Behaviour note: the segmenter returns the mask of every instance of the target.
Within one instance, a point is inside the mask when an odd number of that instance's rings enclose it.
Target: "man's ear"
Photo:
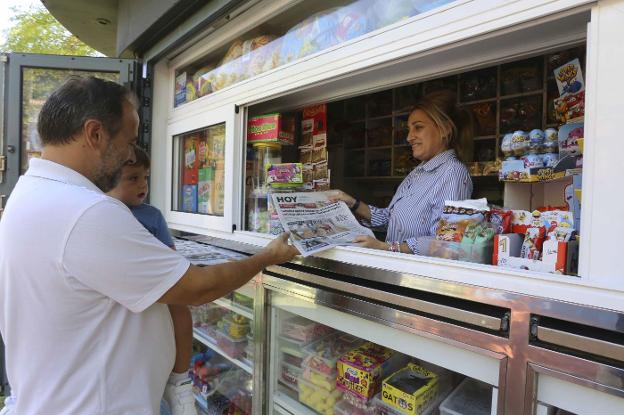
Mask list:
[[[94,119],[88,119],[84,124],[83,129],[85,140],[88,147],[95,149],[100,149],[106,139],[104,129],[101,121]]]

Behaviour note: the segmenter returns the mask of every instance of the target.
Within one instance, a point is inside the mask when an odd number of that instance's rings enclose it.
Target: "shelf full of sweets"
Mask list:
[[[280,325],[279,334],[275,336],[277,356],[275,367],[277,387],[273,397],[274,410],[278,413],[317,414],[327,415],[430,414],[437,412],[451,414],[453,406],[464,405],[467,414],[486,415],[493,414],[492,399],[497,390],[488,385],[416,359],[349,334],[341,332],[300,316],[285,314]]]

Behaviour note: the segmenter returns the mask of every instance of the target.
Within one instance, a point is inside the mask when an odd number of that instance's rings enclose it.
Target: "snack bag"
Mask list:
[[[477,199],[479,200],[446,201],[445,205],[436,233],[436,239],[444,241],[461,242],[467,227],[471,224],[478,224],[483,222],[486,214],[489,210],[486,199]]]
[[[521,248],[520,257],[530,259],[539,259],[544,239],[545,231],[545,227],[529,227],[526,232],[524,241]]]
[[[470,223],[466,228],[463,236],[461,240],[461,245],[469,245],[474,243],[477,236],[482,230],[482,225],[478,223]]]
[[[496,207],[491,208],[488,222],[492,225],[496,233],[499,234],[510,233],[512,228],[512,211],[503,209]]]
[[[525,234],[527,230],[531,223],[532,217],[531,212],[524,210],[512,210],[511,227],[511,231],[514,233],[518,233]]]

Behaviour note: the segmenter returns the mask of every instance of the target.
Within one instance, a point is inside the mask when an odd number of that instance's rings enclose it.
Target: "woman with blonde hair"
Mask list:
[[[444,90],[431,93],[421,98],[413,107],[408,118],[408,131],[407,142],[411,145],[413,157],[421,162],[406,177],[399,186],[388,207],[382,208],[369,205],[339,190],[330,191],[330,199],[334,201],[344,201],[363,223],[374,228],[385,228],[387,231],[385,243],[369,236],[360,236],[355,239],[359,246],[398,252],[418,254],[418,238],[435,235],[437,223],[441,216],[445,201],[469,199],[473,188],[471,179],[467,169],[460,159],[470,155],[472,148],[472,117],[468,111],[457,106],[456,95],[452,91]]]

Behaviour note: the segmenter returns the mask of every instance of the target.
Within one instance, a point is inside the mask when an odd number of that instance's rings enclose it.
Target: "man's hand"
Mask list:
[[[289,233],[283,233],[270,242],[259,254],[265,256],[271,265],[290,261],[295,256],[300,254],[294,246],[288,244]]]
[[[380,241],[375,238],[370,236],[361,235],[354,238],[354,242],[358,244],[358,246],[363,247],[382,250],[387,250],[388,248],[387,243]]]

